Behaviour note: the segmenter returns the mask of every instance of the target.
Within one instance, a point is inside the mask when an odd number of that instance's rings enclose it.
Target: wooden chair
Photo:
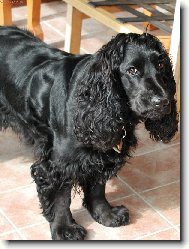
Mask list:
[[[159,36],[160,40],[164,43],[165,47],[169,49],[170,45],[170,38],[172,30],[168,21],[173,21],[174,17],[174,7],[170,6],[168,3],[174,4],[174,0],[139,0],[141,1],[133,0],[121,0],[117,1],[113,0],[105,1],[74,0],[73,0],[63,0],[68,4],[67,13],[67,21],[65,46],[65,50],[69,52],[75,53],[79,53],[80,49],[81,31],[82,24],[82,20],[86,18],[93,18],[110,28],[117,32],[121,32],[125,33],[132,32],[141,33],[144,31],[140,29],[134,24],[139,21],[145,25],[150,24],[150,29],[159,29],[164,31],[165,35]],[[117,18],[113,13],[122,11],[126,11],[135,16],[133,17],[121,18]],[[166,14],[157,9],[157,7],[163,8],[165,10],[169,11],[169,15]],[[144,9],[142,14],[138,9],[139,7]]]
[[[27,20],[27,28],[33,32],[34,34],[35,35],[41,39],[43,39],[43,32],[40,23],[40,8],[41,0],[27,0],[28,17]],[[0,2],[0,25],[12,25],[12,18],[11,9],[12,5],[11,4],[11,0],[3,0],[1,1]]]
[[[136,22],[141,22],[144,26],[148,26],[148,30],[161,29],[166,34],[158,37],[162,42],[167,50],[169,51],[173,61],[173,67],[177,84],[177,108],[180,112],[180,62],[179,37],[178,30],[180,17],[179,16],[179,5],[177,0],[176,5],[176,12],[175,9],[175,0],[121,0],[117,1],[113,0],[106,1],[72,0],[64,0],[67,4],[67,22],[65,40],[65,51],[77,54],[80,52],[81,33],[82,21],[86,18],[93,18],[103,24],[119,33],[120,32],[126,33],[131,32],[141,33],[144,32],[135,25]],[[133,17],[117,18],[114,14],[114,12],[126,11],[134,15]],[[139,7],[144,9],[142,13],[137,10]],[[169,14],[165,14],[165,10],[169,12]],[[173,20],[175,20],[173,25],[174,31],[172,28]],[[157,8],[161,8],[162,12]]]

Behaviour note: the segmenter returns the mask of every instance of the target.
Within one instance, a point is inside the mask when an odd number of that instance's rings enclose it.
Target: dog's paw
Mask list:
[[[72,223],[74,224],[60,226],[58,227],[54,227],[54,229],[51,225],[51,229],[52,239],[55,240],[84,240],[84,236],[85,237],[87,232],[86,231],[83,227],[75,223]]]
[[[103,212],[102,213],[98,212],[94,212],[92,215],[95,220],[99,223],[105,226],[110,227],[117,227],[127,225],[129,224],[129,212],[127,208],[123,206],[118,206],[110,208],[107,209]]]

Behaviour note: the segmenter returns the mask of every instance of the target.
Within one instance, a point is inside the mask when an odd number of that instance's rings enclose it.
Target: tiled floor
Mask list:
[[[138,126],[137,133],[139,140],[139,145],[128,165],[121,170],[117,178],[110,181],[107,187],[107,199],[114,205],[119,204],[126,205],[130,211],[131,221],[131,225],[118,228],[107,228],[95,222],[81,205],[81,196],[76,195],[73,199],[71,208],[76,221],[85,227],[88,231],[87,240],[180,240],[180,169],[179,165],[180,159],[180,138],[178,134],[174,141],[169,144],[156,143],[149,139],[149,135],[142,124]],[[50,240],[49,226],[41,214],[35,186],[30,176],[30,166],[32,163],[32,150],[22,145],[16,135],[11,130],[0,133],[0,236],[0,240]],[[61,2],[53,2],[46,4],[42,4],[42,25],[44,33],[45,41],[53,46],[63,49],[64,43],[66,16],[66,5]],[[83,26],[81,48],[81,53],[93,53],[111,38],[116,33],[93,20],[85,20]],[[13,19],[16,26],[23,27],[26,25],[26,7],[22,7],[13,9]]]

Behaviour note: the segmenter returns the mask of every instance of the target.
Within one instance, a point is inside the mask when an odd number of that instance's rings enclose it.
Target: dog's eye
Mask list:
[[[158,65],[158,69],[162,69],[164,67],[164,63],[163,62],[159,62]]]
[[[130,67],[127,71],[128,73],[132,75],[136,75],[138,72],[138,70],[134,67]]]

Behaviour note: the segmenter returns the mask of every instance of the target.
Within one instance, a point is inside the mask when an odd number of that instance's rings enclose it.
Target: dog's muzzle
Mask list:
[[[147,111],[142,112],[142,117],[146,118],[155,119],[160,119],[164,116],[170,114],[171,110],[171,106],[169,103],[169,105],[162,107],[151,108],[150,110],[145,110]]]

